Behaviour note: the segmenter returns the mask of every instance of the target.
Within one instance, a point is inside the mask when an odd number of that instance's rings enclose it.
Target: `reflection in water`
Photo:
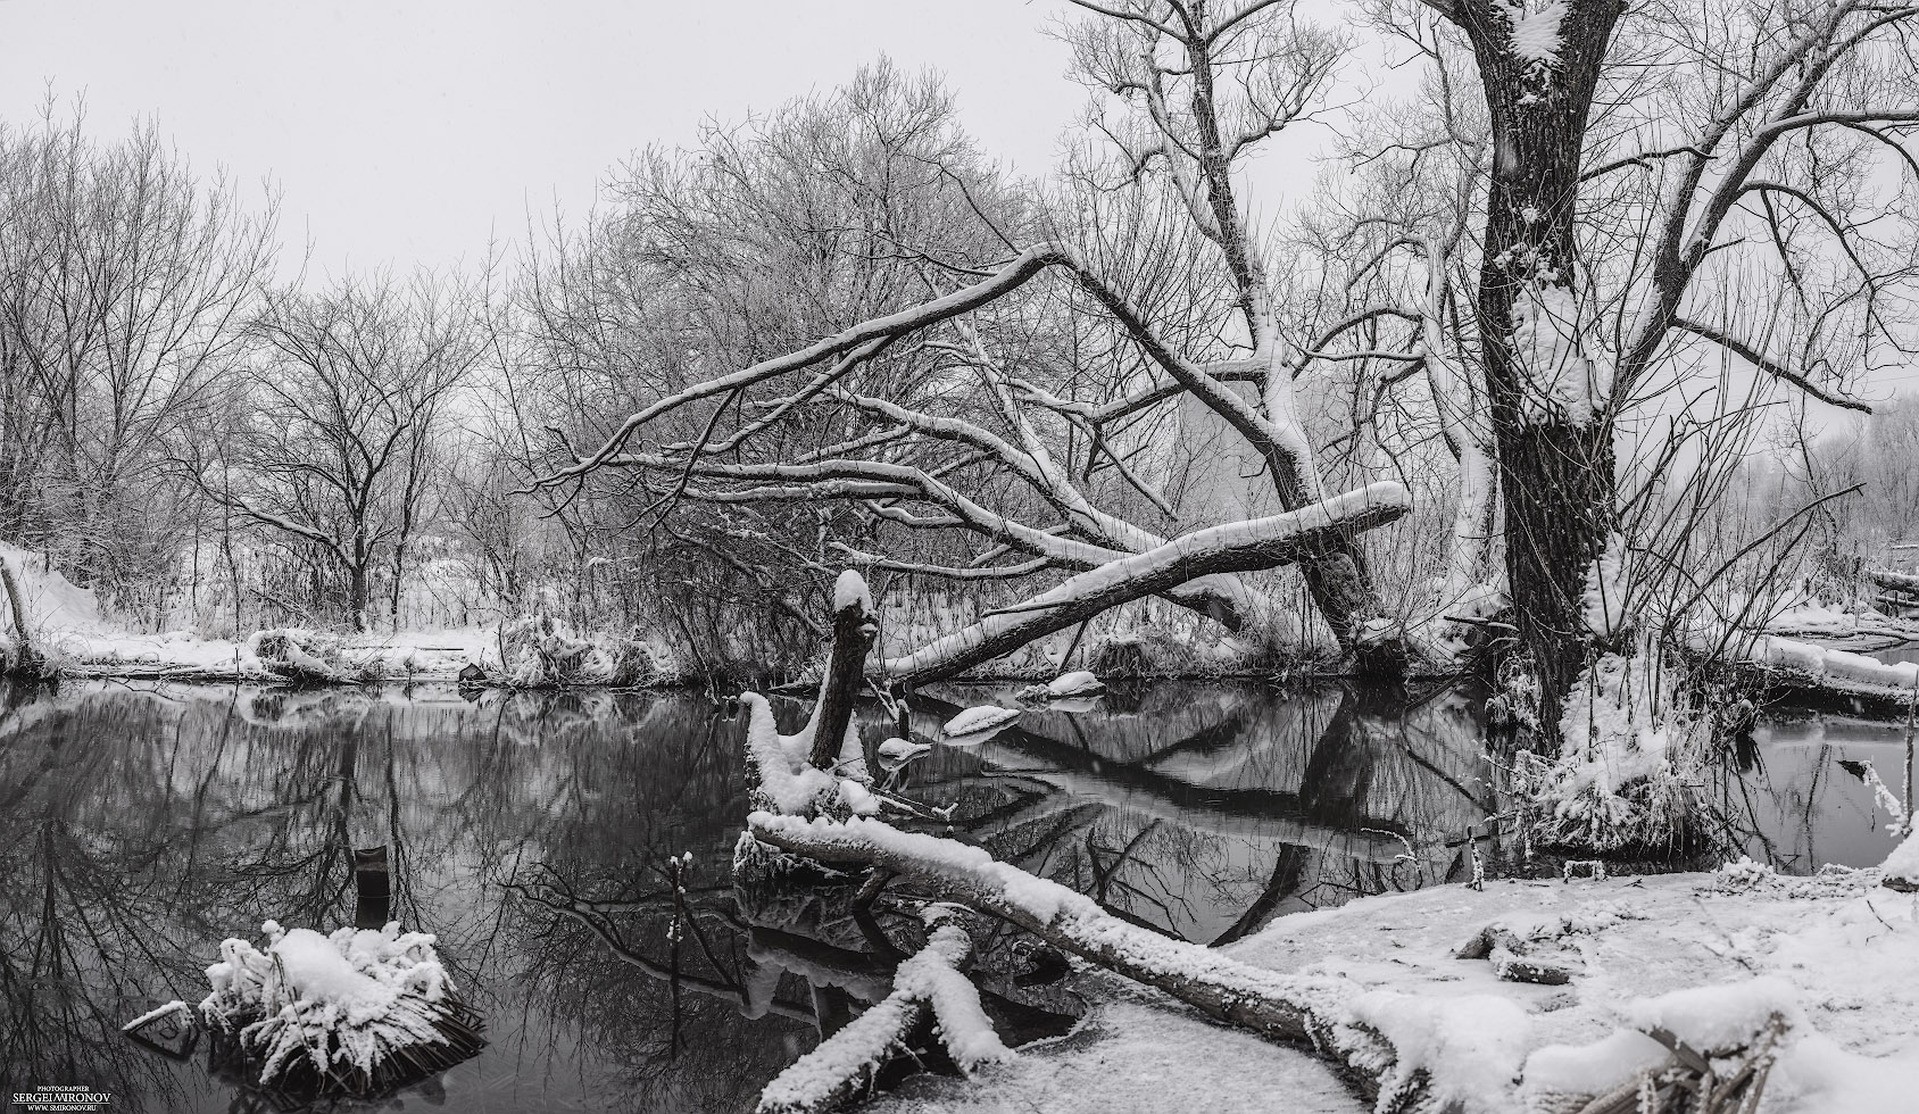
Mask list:
[[[1711,787],[1714,810],[1732,844],[1755,859],[1792,872],[1808,873],[1829,862],[1852,866],[1876,865],[1889,855],[1898,842],[1884,829],[1890,818],[1876,810],[1873,791],[1861,775],[1868,762],[1894,793],[1900,791],[1905,761],[1903,726],[1830,715],[1789,714],[1761,721],[1750,744],[1735,754],[1736,769],[1722,772]]]
[[[745,806],[739,723],[687,695],[485,695],[470,703],[449,690],[300,693],[105,684],[9,695],[0,723],[0,1093],[58,1082],[114,1091],[129,1111],[255,1110],[258,1100],[207,1074],[203,1061],[169,1059],[120,1036],[119,1024],[172,997],[198,1001],[220,938],[256,934],[263,919],[328,930],[355,917],[352,847],[388,847],[393,916],[438,936],[441,958],[490,1027],[482,1055],[394,1101],[468,1111],[749,1109],[765,1080],[888,988],[890,963],[912,942],[901,918],[838,894],[735,894],[729,869]],[[1201,941],[1233,941],[1286,912],[1462,875],[1466,831],[1494,810],[1473,693],[1338,688],[1279,696],[1257,685],[1166,685],[1112,692],[1087,711],[1037,710],[976,748],[939,747],[904,771],[911,794],[957,807],[952,832],[1028,869],[1079,888],[1119,915]],[[1757,853],[1794,868],[1877,861],[1891,846],[1870,815],[1870,792],[1836,760],[1870,760],[1886,775],[1903,759],[1898,730],[1819,718],[1763,724],[1746,774],[1714,786],[1717,806]],[[1019,957],[986,996],[998,1019],[1024,1033],[1046,1032],[1071,1005],[1044,956],[1002,934],[987,945]],[[915,727],[925,731],[965,706],[1010,698],[1010,689],[941,688],[915,695]],[[685,904],[675,905],[667,861],[691,851]],[[863,727],[872,741],[893,733],[875,709]],[[778,709],[790,729],[803,709],[789,700]]]

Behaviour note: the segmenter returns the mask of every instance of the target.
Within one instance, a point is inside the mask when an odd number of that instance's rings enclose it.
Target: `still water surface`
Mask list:
[[[439,937],[442,960],[488,1020],[491,1044],[480,1056],[386,1106],[481,1111],[749,1110],[762,1083],[818,1040],[818,1018],[886,991],[824,950],[759,924],[734,901],[728,869],[746,806],[739,723],[696,696],[673,694],[460,695],[451,690],[297,693],[97,683],[0,703],[0,1094],[44,1083],[77,1083],[118,1095],[117,1109],[189,1112],[267,1110],[268,1100],[208,1074],[204,1054],[173,1061],[122,1038],[119,1024],[172,997],[198,1002],[222,937],[257,934],[261,920],[331,929],[354,916],[348,847],[386,843],[393,858],[395,916]],[[1284,913],[1462,876],[1464,832],[1496,807],[1472,693],[1337,688],[1280,694],[1258,685],[1158,685],[1109,695],[1086,710],[1030,712],[1016,728],[973,748],[940,748],[912,769],[911,793],[937,803],[958,801],[953,834],[1092,895],[1119,914],[1198,941],[1231,942]],[[1904,756],[1900,729],[1838,717],[1769,718],[1712,795],[1733,840],[1786,869],[1875,863],[1891,849],[1868,790],[1846,764],[1869,760],[1891,780]],[[690,930],[674,956],[664,860],[691,851]],[[930,691],[915,728],[929,731],[960,705],[1011,699],[1009,688]],[[803,709],[784,703],[789,730]]]

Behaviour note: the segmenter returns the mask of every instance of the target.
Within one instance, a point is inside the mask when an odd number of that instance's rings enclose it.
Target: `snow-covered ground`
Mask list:
[[[1782,1006],[1792,1022],[1759,1109],[1770,1114],[1842,1114],[1909,1109],[1919,1088],[1919,896],[1881,887],[1878,870],[1831,870],[1811,878],[1791,878],[1742,862],[1716,872],[1602,880],[1489,882],[1481,893],[1459,884],[1360,900],[1336,909],[1285,917],[1228,952],[1241,961],[1285,973],[1339,975],[1372,991],[1359,1000],[1368,1018],[1455,1089],[1464,1109],[1514,1114],[1553,1107],[1538,1090],[1548,1083],[1623,1081],[1655,1046],[1637,1027],[1657,1020],[1698,1042]],[[983,1068],[972,1081],[926,1078],[911,1081],[876,1107],[887,1111],[1351,1111],[1363,1108],[1310,1057],[1205,1023],[1183,1008],[1145,992],[1125,991],[1097,1006],[1074,1035],[1023,1050],[1010,1063]],[[1501,926],[1525,944],[1527,958],[1565,967],[1571,981],[1555,986],[1502,980],[1489,960],[1454,958],[1463,945],[1490,926]]]

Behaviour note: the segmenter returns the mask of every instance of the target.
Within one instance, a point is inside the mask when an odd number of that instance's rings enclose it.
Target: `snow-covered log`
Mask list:
[[[911,654],[885,662],[887,675],[910,683],[951,676],[1131,600],[1158,594],[1193,578],[1214,573],[1255,571],[1293,562],[1321,550],[1332,540],[1390,523],[1405,514],[1411,505],[1404,486],[1386,480],[1334,497],[1298,511],[1196,531],[1138,555],[1122,558],[1075,576],[1028,601],[994,613]]]
[[[1878,606],[1903,609],[1919,606],[1919,574],[1910,574],[1878,569],[1867,569],[1866,574],[1878,590]]]
[[[983,1012],[977,990],[959,969],[972,955],[972,938],[946,911],[930,910],[927,920],[931,931],[925,947],[900,965],[895,974],[893,992],[785,1070],[764,1088],[757,1109],[760,1114],[820,1114],[843,1107],[871,1089],[884,1063],[907,1050],[911,1038],[930,1016],[953,1059],[964,1071],[1011,1056]]]
[[[1842,701],[1848,708],[1888,715],[1904,715],[1919,696],[1919,663],[1886,663],[1877,658],[1772,635],[1762,635],[1750,640],[1736,656],[1743,666],[1757,675],[1768,687],[1788,690],[1802,696]]]
[[[1112,917],[1087,896],[994,859],[985,850],[938,837],[904,832],[874,820],[813,821],[756,811],[748,819],[750,834],[762,843],[824,863],[882,868],[930,887],[941,896],[1002,918],[1058,948],[1164,992],[1213,1019],[1332,1058],[1369,1099],[1387,1091],[1386,1110],[1417,1111],[1435,1108],[1424,1071],[1403,1069],[1395,1047],[1375,1029],[1358,1021],[1359,987],[1342,977],[1286,975],[1241,963],[1212,949],[1168,938]]]

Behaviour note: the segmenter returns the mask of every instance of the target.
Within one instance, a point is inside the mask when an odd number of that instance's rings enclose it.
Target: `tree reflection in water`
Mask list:
[[[220,938],[257,932],[262,919],[331,929],[354,916],[350,847],[386,844],[391,855],[394,916],[440,938],[440,955],[489,1023],[490,1047],[433,1084],[400,1097],[467,1111],[748,1109],[764,1081],[880,994],[911,930],[882,904],[855,917],[844,891],[735,894],[729,866],[746,807],[740,730],[702,699],[681,695],[485,695],[468,702],[450,690],[297,692],[96,684],[4,692],[0,747],[0,1092],[62,1082],[115,1091],[124,1110],[250,1110],[255,1102],[192,1061],[176,1063],[120,1036],[119,1024],[169,997],[198,1001]],[[1287,912],[1463,874],[1463,834],[1493,807],[1472,694],[1336,688],[1279,696],[1257,685],[1164,685],[1112,693],[1087,712],[1036,711],[978,748],[941,748],[909,768],[916,796],[956,803],[954,833],[1028,869],[1082,889],[1119,915],[1197,940],[1231,942]],[[1883,856],[1863,788],[1829,762],[1896,746],[1897,733],[1823,720],[1767,725],[1747,777],[1729,776],[1718,799],[1752,846],[1799,866]],[[1047,977],[1007,978],[986,989],[1002,1021],[1043,1029],[1072,1004]],[[935,689],[915,695],[916,728],[928,729],[962,706],[1009,698],[1010,689]],[[667,858],[691,851],[694,859],[676,964]],[[1015,971],[1033,958],[1003,931],[986,942],[993,967]],[[863,728],[875,741],[892,732],[875,709]],[[787,701],[780,712],[793,727],[803,706]]]

